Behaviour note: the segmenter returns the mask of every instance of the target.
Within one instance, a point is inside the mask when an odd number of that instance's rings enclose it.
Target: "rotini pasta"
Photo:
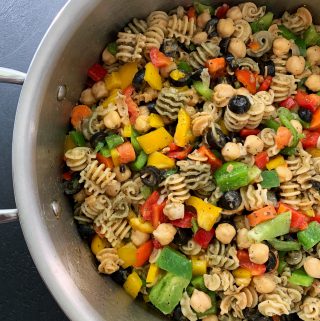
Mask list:
[[[119,270],[119,266],[124,263],[123,262],[119,257],[115,248],[105,248],[98,252],[96,256],[97,259],[100,263],[98,269],[100,273],[111,274]]]
[[[126,32],[119,32],[117,42],[118,48],[116,56],[117,59],[123,62],[138,61],[143,58],[142,57],[142,52],[146,45],[146,37],[142,34],[134,34]]]
[[[184,43],[187,45],[189,45],[194,34],[196,30],[195,18],[190,18],[186,15],[185,15],[181,18],[180,18],[175,14],[171,16],[170,15],[168,22],[168,37],[171,38],[176,38],[179,42]]]
[[[207,42],[203,43],[199,46],[197,46],[196,50],[191,53],[189,59],[190,64],[193,68],[197,69],[205,65],[205,64],[208,59],[217,57],[220,53],[220,49],[218,45],[214,44],[211,40]]]

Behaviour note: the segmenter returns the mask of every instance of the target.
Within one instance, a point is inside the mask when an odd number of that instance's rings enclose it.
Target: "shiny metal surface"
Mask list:
[[[26,77],[26,73],[21,72],[16,70],[2,67],[0,67],[0,83],[9,83],[18,84],[22,85],[23,84]]]
[[[122,1],[116,0],[70,0],[57,17],[38,49],[27,76],[22,92],[18,107],[14,132],[13,151],[13,167],[15,192],[21,223],[28,246],[39,271],[57,301],[71,320],[78,321],[95,321],[164,320],[161,316],[141,303],[132,301],[121,288],[109,278],[98,274],[96,270],[96,265],[88,247],[79,238],[72,217],[72,209],[63,194],[60,179],[60,167],[62,160],[63,143],[71,108],[77,100],[85,82],[87,68],[97,60],[105,45],[132,17],[144,17],[153,10],[159,9],[168,10],[180,4],[187,5],[192,1],[166,0],[151,1],[141,0]],[[270,0],[267,5],[276,13],[306,3],[313,12],[317,12],[318,0],[280,2],[276,0]],[[65,99],[57,102],[57,89],[60,84],[65,84],[68,88]],[[51,205],[54,200],[60,203],[60,216],[54,215]],[[22,153],[26,159],[23,168],[17,156]],[[241,1],[228,1],[228,3],[238,3]],[[255,2],[265,4],[265,0]]]

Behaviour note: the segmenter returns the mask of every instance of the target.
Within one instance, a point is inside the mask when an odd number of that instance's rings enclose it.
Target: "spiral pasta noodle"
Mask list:
[[[282,21],[283,25],[295,33],[298,33],[303,31],[307,29],[312,23],[312,16],[308,9],[304,7],[299,7],[301,8],[298,8],[297,12],[293,14],[292,15],[287,12],[284,13],[282,17]]]
[[[283,101],[285,99],[295,93],[296,87],[295,80],[294,76],[290,75],[276,74],[274,78],[273,76],[271,87],[274,93],[274,101],[277,102]]]
[[[138,61],[143,58],[142,57],[142,52],[146,45],[146,37],[142,34],[135,34],[124,32],[119,32],[118,34],[117,45],[117,49],[116,58],[121,61],[124,62]]]
[[[254,72],[259,73],[260,71],[258,64],[252,58],[246,57],[244,58],[240,58],[236,59],[236,62],[240,69],[248,69]]]
[[[168,25],[167,30],[168,28],[168,38],[176,38],[180,43],[184,43],[187,45],[189,45],[194,34],[196,30],[195,18],[190,18],[186,15],[185,15],[181,18],[180,18],[175,14],[169,17]]]
[[[238,132],[246,126],[250,117],[251,116],[247,113],[241,114],[237,114],[233,112],[227,107],[225,111],[224,117],[224,121],[226,128],[230,131]]]
[[[242,19],[238,19],[240,20],[236,20],[234,23],[235,30],[232,36],[241,40],[245,42],[246,43],[249,39],[252,34],[252,30],[250,25],[247,20]]]
[[[96,256],[97,259],[100,263],[98,267],[98,271],[101,273],[107,274],[111,274],[119,270],[119,266],[123,264],[123,262],[119,257],[117,253],[117,250],[113,248],[105,248],[98,252]]]
[[[269,128],[265,128],[261,130],[261,131],[258,135],[263,142],[264,144],[264,148],[269,148],[269,147],[274,145],[275,143],[275,139],[276,133],[273,129]]]
[[[197,321],[197,316],[193,310],[191,309],[190,298],[187,292],[184,292],[182,297],[180,301],[181,311],[182,313],[188,320],[193,321]]]
[[[201,246],[193,240],[192,239],[188,241],[186,245],[181,246],[181,250],[184,254],[192,256],[198,255],[201,251]]]
[[[128,180],[122,185],[121,190],[125,196],[127,201],[132,204],[141,204],[144,200],[143,196],[141,192],[141,188],[143,184],[140,177],[136,177],[136,178]]]
[[[272,60],[275,66],[275,70],[276,74],[286,74],[287,72],[286,63],[289,57],[289,54],[284,54],[280,56],[273,55],[271,56],[271,60]]]
[[[190,197],[189,190],[189,189],[185,181],[186,181],[185,177],[179,174],[173,174],[166,178],[167,179],[160,184],[164,187],[165,193],[169,194],[168,195],[168,200],[171,202],[177,202],[182,203]]]
[[[240,191],[244,205],[244,206],[247,210],[252,211],[256,210],[270,204],[270,202],[267,197],[267,189],[263,189],[260,184],[257,184],[257,188],[254,187],[254,185],[249,185],[246,187],[241,187]]]
[[[143,34],[147,29],[147,23],[145,20],[141,19],[134,18],[124,29],[125,32],[128,33],[139,34],[139,33]]]
[[[107,196],[103,195],[100,195],[96,196],[93,195],[86,197],[84,201],[81,205],[81,209],[82,213],[92,220],[102,213],[106,210],[110,210],[112,206],[111,201]]]
[[[91,161],[95,156],[93,152],[90,148],[86,147],[76,147],[69,150],[65,153],[66,163],[69,168],[73,171],[82,171]]]
[[[250,49],[252,48],[247,49],[247,54],[252,57],[260,57],[270,50],[272,46],[273,40],[272,35],[267,31],[260,31],[252,35],[252,37],[253,41],[259,44],[258,49]]]
[[[200,68],[200,67],[205,65],[205,64],[208,59],[217,57],[220,53],[220,49],[219,46],[210,41],[206,42],[201,44],[202,45],[197,46],[196,50],[191,53],[189,58],[189,62],[192,67],[196,69]]]
[[[207,288],[211,291],[221,291],[226,292],[228,291],[233,292],[236,290],[235,281],[233,275],[228,271],[227,270],[223,271],[219,268],[213,268],[210,273],[211,274],[204,274],[203,279],[204,277],[204,283],[206,287]]]
[[[264,116],[265,110],[265,104],[263,100],[258,96],[257,97],[256,95],[252,97],[253,102],[248,112],[249,117],[247,122],[246,127],[251,129],[255,128],[259,126]]]
[[[231,98],[236,95],[236,91],[231,85],[225,84],[220,84],[216,86],[215,87],[213,93],[212,100],[215,106],[219,107],[223,107],[227,106]]]
[[[262,6],[258,8],[253,2],[246,2],[239,5],[239,6],[241,10],[243,19],[247,21],[248,22],[252,22],[260,18],[265,14],[266,8],[265,6]]]
[[[320,317],[320,299],[318,298],[306,297],[304,300],[302,305],[301,306],[301,311],[299,312],[298,313],[299,318],[303,320],[304,321],[311,321],[318,320]]]

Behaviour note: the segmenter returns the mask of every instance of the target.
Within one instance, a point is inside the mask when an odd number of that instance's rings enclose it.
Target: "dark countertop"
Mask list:
[[[4,321],[67,321],[67,318],[55,302],[39,275],[30,256],[18,222],[0,225],[0,319]],[[37,47],[46,30],[55,16],[68,0],[2,0],[0,4],[0,66],[12,68],[26,72]],[[20,92],[20,86],[0,84],[0,144],[1,148],[0,155],[0,209],[15,208],[11,172],[11,143],[15,112]],[[23,154],[20,159],[23,165]]]

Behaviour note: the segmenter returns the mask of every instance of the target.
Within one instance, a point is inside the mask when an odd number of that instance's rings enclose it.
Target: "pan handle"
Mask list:
[[[22,85],[23,84],[26,77],[26,73],[21,72],[16,70],[2,67],[0,67],[0,83],[9,83]]]
[[[23,84],[27,74],[16,70],[0,67],[0,83],[9,83],[22,85]],[[0,224],[9,222],[14,221],[18,219],[18,210],[16,209],[3,209],[5,210],[0,210]]]

